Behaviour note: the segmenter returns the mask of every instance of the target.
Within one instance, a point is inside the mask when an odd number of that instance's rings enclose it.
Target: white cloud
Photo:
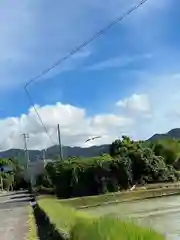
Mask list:
[[[146,139],[156,133],[163,133],[167,132],[172,129],[180,127],[180,109],[179,111],[180,96],[179,92],[180,86],[180,76],[178,72],[168,75],[160,74],[156,75],[146,74],[142,75],[142,78],[139,85],[134,88],[134,92],[139,92],[144,93],[144,100],[139,102],[143,103],[137,108],[143,110],[143,111],[148,110],[146,114],[150,114],[151,118],[139,118],[139,116],[135,114],[128,115],[136,117],[136,126],[133,130],[133,135],[137,139]],[[142,117],[144,113],[141,113]]]
[[[12,1],[8,0],[0,2],[0,62],[1,66],[0,73],[0,90],[16,86],[33,77],[77,45],[88,38],[93,33],[102,27],[116,16],[131,6],[131,4],[138,1],[133,0],[129,1],[107,0],[105,5],[101,0],[94,0],[60,1],[56,0],[51,3],[44,1],[26,0],[22,1],[18,0]],[[119,104],[124,111],[120,114],[110,113],[87,117],[86,110],[70,105],[65,105],[58,103],[56,105],[38,106],[39,111],[53,139],[57,140],[56,127],[57,123],[61,123],[62,137],[64,145],[83,145],[85,139],[93,135],[103,135],[103,138],[93,142],[94,144],[107,143],[122,134],[128,134],[137,138],[146,138],[157,132],[164,132],[174,127],[180,126],[179,113],[180,93],[179,95],[180,83],[179,73],[173,75],[162,77],[150,76],[143,76],[142,84],[135,89],[133,96],[128,96],[124,99],[120,99]],[[134,47],[142,52],[150,51],[154,49],[168,49],[162,41],[161,37],[164,27],[164,10],[168,9],[167,5],[174,1],[158,0],[151,0],[128,18],[122,22],[127,38],[127,45]],[[23,147],[22,132],[29,132],[31,136],[28,143],[30,148],[42,148],[50,145],[51,143],[38,120],[32,109],[29,112],[18,117],[11,117],[0,120],[0,150],[15,147]],[[68,70],[73,69],[82,64],[85,59],[90,56],[93,51],[93,46],[92,49],[85,49],[65,64],[56,69],[52,74],[55,74],[63,70]],[[95,69],[101,69],[111,67],[123,67],[141,58],[126,57],[116,58],[105,61],[91,67]],[[157,61],[163,64],[163,69],[165,60],[174,58],[175,54],[168,54],[168,58],[164,57]],[[139,118],[139,116],[149,116],[153,114],[153,118]],[[177,65],[177,61],[173,61],[173,65]],[[153,14],[153,19],[148,17]],[[170,60],[167,65],[170,70],[169,64]],[[145,94],[136,94],[140,92]]]
[[[116,105],[123,108],[126,111],[131,114],[141,114],[146,116],[151,114],[152,108],[151,110],[151,105],[149,97],[147,94],[134,94],[129,97],[124,99],[117,102]]]
[[[97,145],[105,143],[109,143],[123,135],[128,135],[134,139],[147,139],[155,133],[161,133],[169,131],[170,129],[180,127],[180,109],[179,111],[180,96],[179,92],[180,86],[180,76],[177,72],[168,76],[152,76],[148,78],[143,78],[141,85],[135,87],[140,91],[134,91],[134,94],[127,96],[115,104],[118,105],[118,112],[99,113],[93,116],[88,116],[86,109],[81,108],[68,104],[56,103],[55,105],[37,106],[39,112],[53,140],[57,143],[57,124],[60,123],[63,145],[80,146],[87,147],[91,145]],[[46,134],[32,108],[30,108],[28,112],[18,117],[11,117],[0,120],[0,150],[11,148],[23,148],[23,140],[21,134],[25,132],[30,134],[30,138],[28,142],[28,147],[31,149],[38,149],[45,148],[53,144],[52,143]],[[90,137],[99,135],[103,137],[97,140],[85,144],[85,140]],[[148,115],[153,117],[147,118]]]
[[[54,105],[36,106],[41,116],[46,127],[54,142],[57,143],[57,125],[59,122],[62,136],[62,141],[64,145],[71,145],[90,146],[85,144],[85,140],[90,137],[100,135],[103,137],[92,142],[91,144],[97,144],[106,143],[110,142],[119,136],[120,134],[129,129],[133,126],[133,120],[127,117],[113,114],[100,114],[95,116],[87,117],[85,109],[80,108],[67,104],[57,103]],[[15,118],[7,118],[0,121],[0,128],[1,132],[0,139],[0,150],[11,148],[23,148],[22,133],[30,133],[30,138],[28,144],[29,148],[33,148],[37,149],[46,147],[52,145],[52,143],[41,125],[37,116],[34,112],[32,108],[30,108],[28,114],[24,114],[19,117]]]

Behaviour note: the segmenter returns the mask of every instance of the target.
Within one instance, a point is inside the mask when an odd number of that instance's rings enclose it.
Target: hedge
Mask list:
[[[99,157],[95,158],[85,159],[70,161],[57,162],[53,164],[48,164],[46,168],[48,173],[50,177],[56,193],[58,197],[63,198],[67,198],[79,196],[85,196],[102,194],[108,192],[114,192],[119,190],[122,182],[121,178],[124,176],[123,172],[123,168],[121,168],[121,162],[115,161],[111,157]],[[119,174],[121,169],[122,174]]]
[[[143,182],[150,183],[177,181],[178,176],[176,176],[177,172],[170,166],[166,166],[161,157],[154,156],[150,149],[142,151],[144,152],[140,153],[129,153],[129,156],[115,158],[112,158],[108,155],[86,159],[79,159],[71,161],[57,161],[57,162],[48,164],[46,167],[49,178],[51,179],[52,185],[56,194],[60,198],[66,198],[88,196],[97,195],[106,193],[111,192],[116,192],[120,190],[127,189],[134,184]]]

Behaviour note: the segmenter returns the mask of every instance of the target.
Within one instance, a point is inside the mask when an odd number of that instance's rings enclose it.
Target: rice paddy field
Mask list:
[[[94,214],[94,212],[90,212],[81,210],[81,211],[71,207],[63,204],[57,199],[49,198],[51,199],[39,199],[38,203],[40,207],[46,214],[51,223],[55,226],[55,230],[64,235],[68,236],[68,240],[90,240],[94,239],[99,240],[145,240],[152,240],[150,239],[159,240],[164,240],[165,238],[163,234],[159,233],[152,229],[148,227],[143,227],[132,221],[127,219],[126,220],[120,219],[118,217],[106,214],[104,210],[104,214]],[[46,226],[46,230],[48,231],[48,226]],[[99,213],[100,213],[101,209],[98,209]],[[30,236],[34,235],[31,232]]]
[[[121,219],[130,220],[141,226],[148,227],[152,228],[166,236],[166,239],[173,240],[180,240],[180,196],[169,196],[136,201],[113,204],[104,205],[96,207],[91,207],[80,210],[94,216],[98,216],[102,217],[103,216],[120,217]]]
[[[127,240],[131,239],[140,240],[151,239],[158,240],[162,239],[175,240],[180,240],[180,204],[179,183],[178,186],[170,185],[164,185],[157,188],[153,186],[148,186],[148,189],[144,190],[137,189],[137,191],[121,193],[110,193],[103,195],[69,199],[59,200],[53,197],[39,198],[38,203],[40,207],[45,213],[50,221],[55,227],[58,232],[68,235],[70,240],[92,239],[104,239],[113,240],[120,239]],[[31,235],[35,235],[33,232],[35,228],[31,227]]]

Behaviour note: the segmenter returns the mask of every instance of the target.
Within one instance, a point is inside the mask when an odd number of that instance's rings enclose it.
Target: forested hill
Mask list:
[[[152,141],[158,140],[166,138],[171,138],[180,139],[180,128],[176,128],[174,129],[173,129],[166,133],[162,134],[156,134],[152,136],[149,140]]]
[[[107,145],[96,146],[88,147],[90,148],[72,147],[64,146],[63,149],[63,157],[65,158],[74,156],[85,157],[92,157],[101,155],[103,153],[109,153],[109,144],[105,144]],[[158,140],[165,138],[173,138],[180,139],[180,128],[175,128],[177,129],[173,129],[168,132],[164,134],[156,134],[152,136],[149,140],[151,141]],[[11,149],[6,151],[0,152],[0,158],[13,158],[15,157],[24,161],[24,151],[20,149]],[[46,154],[46,158],[55,159],[57,159],[59,154],[59,150],[58,146],[53,146],[49,148],[48,147]],[[38,159],[42,159],[42,151],[36,150],[30,150],[29,152],[31,161],[37,161]]]
[[[63,156],[64,158],[76,156],[83,157],[91,157],[98,156],[104,153],[109,153],[109,146],[111,146],[107,144],[107,145],[94,146],[87,148],[76,147],[72,147],[64,146],[63,149]],[[11,149],[6,151],[0,152],[0,158],[17,158],[20,160],[24,161],[24,151],[20,149]],[[53,146],[49,148],[48,148],[46,152],[46,158],[55,159],[57,159],[59,155],[59,147],[57,146]],[[33,161],[37,161],[38,159],[42,159],[43,154],[42,151],[34,150],[29,150],[30,160]]]

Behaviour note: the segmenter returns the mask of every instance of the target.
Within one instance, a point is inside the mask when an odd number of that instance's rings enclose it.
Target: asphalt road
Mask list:
[[[6,194],[7,193],[1,194],[0,192],[0,239],[3,240],[25,240],[28,229],[27,221],[28,219],[27,205],[29,204],[30,198],[29,194],[27,192],[23,191],[18,191],[20,192],[14,192]]]

